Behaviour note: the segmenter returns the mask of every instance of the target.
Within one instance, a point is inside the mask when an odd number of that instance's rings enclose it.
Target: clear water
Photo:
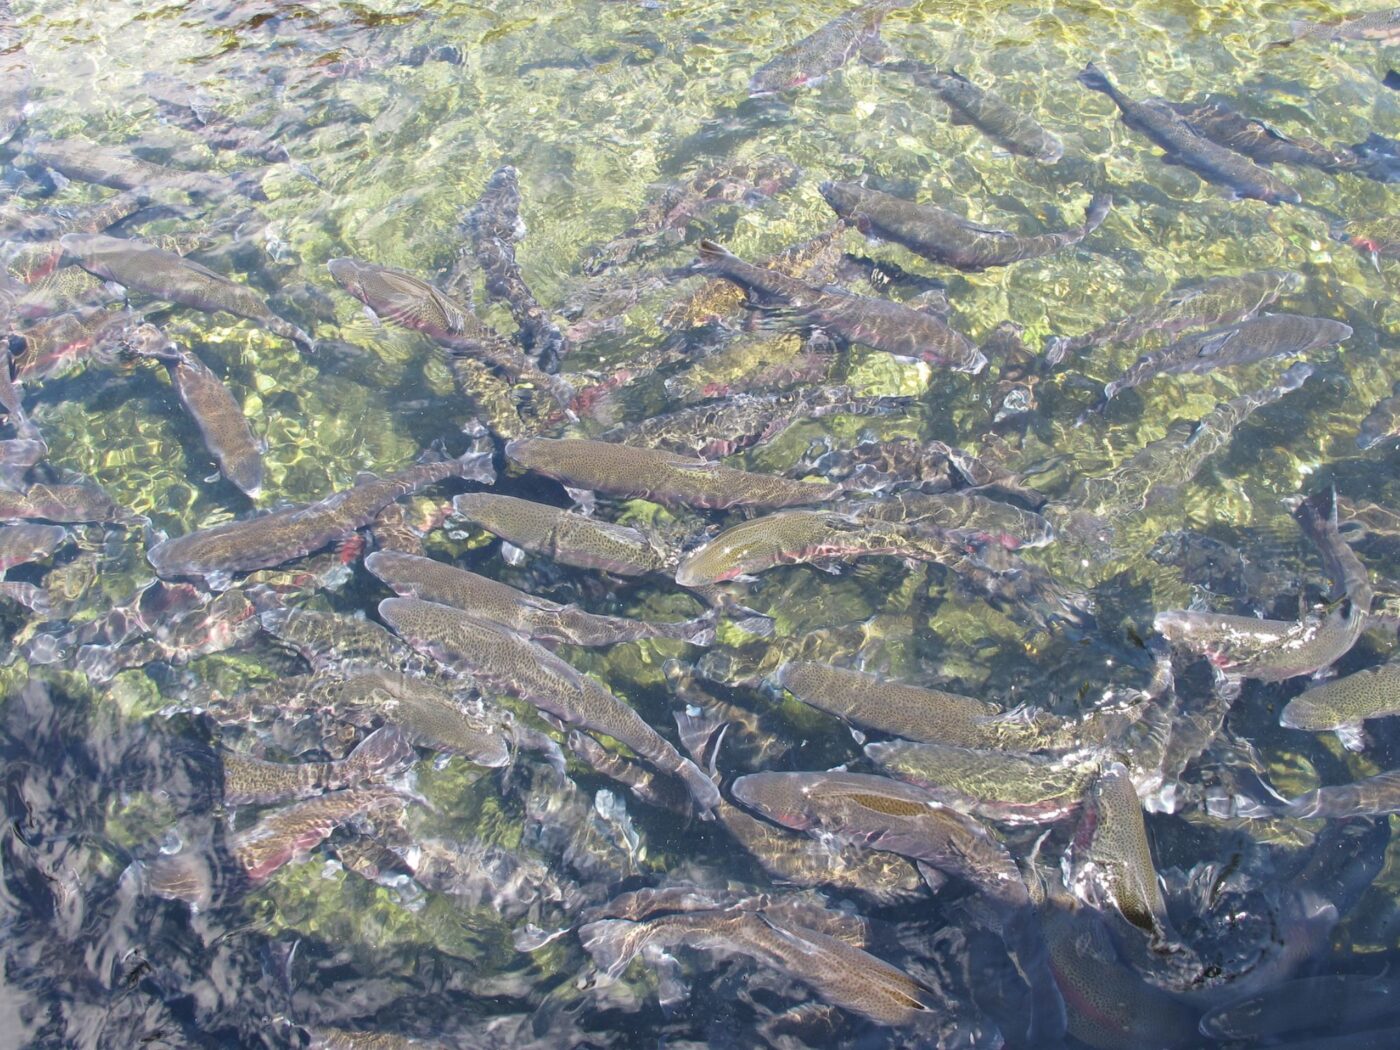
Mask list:
[[[1045,628],[965,596],[936,565],[872,559],[833,576],[794,565],[767,572],[743,599],[776,621],[768,641],[724,631],[710,658],[766,673],[797,654],[990,699],[1075,713],[1112,688],[1144,685],[1153,612],[1189,605],[1291,618],[1322,575],[1281,500],[1332,484],[1350,501],[1397,507],[1395,440],[1358,453],[1356,428],[1393,383],[1396,263],[1371,260],[1331,234],[1338,221],[1394,214],[1391,186],[1352,175],[1278,166],[1304,206],[1238,201],[1158,154],[1074,75],[1093,59],[1132,97],[1220,98],[1291,133],[1339,144],[1400,133],[1400,96],[1380,85],[1395,50],[1366,40],[1264,49],[1296,20],[1354,13],[1311,3],[917,3],[889,14],[882,37],[891,50],[988,85],[1064,139],[1065,158],[1052,166],[1008,155],[905,78],[854,60],[818,84],[770,98],[748,98],[748,78],[773,54],[848,10],[842,3],[284,3],[271,0],[153,4],[13,0],[13,16],[32,77],[24,125],[7,148],[7,208],[79,207],[112,194],[76,179],[43,185],[21,159],[25,144],[84,139],[178,168],[252,175],[267,197],[185,200],[127,235],[203,234],[209,267],[256,286],[321,344],[312,356],[244,321],[177,308],[152,316],[221,376],[266,446],[264,491],[254,505],[219,478],[161,369],[116,360],[25,387],[25,406],[49,445],[48,467],[84,476],[171,536],[347,487],[361,474],[397,471],[468,418],[450,375],[428,338],[373,320],[329,278],[326,260],[347,255],[441,280],[464,242],[458,219],[503,161],[518,169],[526,234],[516,253],[536,298],[582,336],[562,369],[580,387],[649,361],[663,344],[683,351],[567,431],[581,437],[673,408],[660,381],[705,366],[713,332],[676,338],[657,319],[699,283],[678,274],[705,235],[756,261],[831,225],[819,182],[853,179],[993,225],[1033,233],[1077,223],[1093,191],[1112,189],[1115,209],[1080,246],[985,273],[961,274],[848,231],[846,249],[945,281],[951,323],[979,343],[1009,319],[1033,350],[1209,277],[1277,267],[1308,279],[1287,310],[1346,321],[1353,337],[1310,356],[1317,372],[1302,390],[1257,413],[1190,483],[1124,524],[1122,549],[1089,572],[1067,542],[1027,555],[1061,581],[1092,591],[1098,615],[1091,629]],[[221,830],[217,749],[294,759],[308,739],[181,710],[306,670],[257,631],[224,651],[132,668],[99,683],[68,657],[40,663],[34,646],[108,612],[151,579],[143,530],[80,526],[51,564],[13,569],[8,578],[45,585],[56,608],[48,617],[0,604],[9,661],[0,671],[4,806],[0,1046],[297,1046],[331,1025],[466,1046],[915,1046],[919,1038],[825,1006],[810,988],[741,957],[682,951],[687,1000],[666,1012],[644,963],[607,983],[570,933],[529,954],[512,946],[515,927],[572,921],[557,901],[516,908],[354,875],[324,847],[200,911],[134,891],[127,866]],[[1026,427],[992,429],[997,362],[977,379],[904,362],[860,346],[843,351],[833,373],[865,393],[917,395],[894,414],[808,419],[734,461],[754,471],[786,472],[817,442],[907,436],[985,451],[1056,498],[1226,399],[1268,384],[1274,363],[1156,380],[1113,402],[1104,420],[1076,428],[1078,413],[1144,349],[1107,345],[1042,381]],[[600,904],[611,892],[674,878],[771,887],[720,827],[679,821],[574,762],[575,789],[547,777],[531,754],[507,777],[420,749],[411,836],[498,846]],[[1243,858],[1240,884],[1257,891],[1335,845],[1324,822],[1216,820],[1195,804],[1147,821],[1181,935],[1202,934],[1182,886],[1197,865]],[[1276,723],[1297,681],[1246,685],[1209,759],[1258,767],[1285,796],[1393,768],[1400,739],[1382,721],[1362,754]],[[651,620],[696,615],[698,603],[661,579],[628,581],[531,560],[511,567],[490,535],[455,526],[429,534],[428,552],[564,603]],[[966,1026],[1014,1030],[1017,1006],[978,1000],[980,956],[946,932],[977,928],[953,899],[927,897],[917,911],[866,906],[879,934],[870,951],[946,988]],[[1338,924],[1284,977],[1385,975],[1395,960],[1397,882],[1382,816],[1353,867],[1376,875],[1337,894]],[[792,186],[694,208],[669,245],[594,279],[583,272],[592,251],[623,233],[649,200],[709,169],[778,156],[801,170]],[[760,687],[712,688],[760,717],[768,747],[739,744],[721,758],[726,771],[823,769],[861,756],[835,721]],[[665,664],[705,656],[677,641],[561,650],[674,738]],[[158,90],[194,93],[209,110],[283,145],[290,160],[271,163],[225,148],[157,104]],[[386,590],[347,555],[352,575],[332,590],[295,582],[289,604],[370,617]],[[685,538],[743,516],[603,502],[599,514]],[[1177,532],[1228,543],[1261,571],[1247,583],[1165,556]],[[735,336],[752,361],[795,354],[799,339],[774,321]],[[1384,603],[1397,570],[1393,540],[1373,535],[1358,546]],[[1339,663],[1341,673],[1384,661],[1394,636],[1382,623]],[[567,505],[556,484],[510,472],[499,490]],[[625,798],[637,841],[594,814],[600,790]],[[1312,1031],[1298,1018],[1231,1043],[1201,1036],[1186,1045],[1250,1045]],[[1212,686],[1203,665],[1178,656],[1179,693],[1204,698]],[[1386,1028],[1395,1014],[1358,1008],[1327,1030]],[[1298,987],[1291,1001],[1348,1002],[1346,985]],[[1230,998],[1219,990],[1178,996],[1193,1017]],[[477,292],[479,316],[511,334],[510,313]],[[1012,851],[1026,856],[1035,837],[1016,831]],[[896,281],[887,294],[910,299],[921,287]],[[1153,1032],[1102,1045],[1150,1046]],[[438,503],[463,485],[428,490]]]

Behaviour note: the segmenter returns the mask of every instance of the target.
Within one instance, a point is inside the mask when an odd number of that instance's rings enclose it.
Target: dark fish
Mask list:
[[[504,627],[446,606],[407,598],[389,598],[379,604],[380,615],[417,650],[447,666],[475,676],[492,688],[524,700],[567,723],[610,735],[660,770],[678,776],[686,785],[702,815],[712,810],[720,798],[717,790],[706,776],[597,680],[583,675],[557,656]]]
[[[740,505],[760,509],[826,502],[841,492],[841,486],[797,481],[775,476],[750,472],[657,450],[592,440],[527,438],[508,443],[505,456],[519,467],[552,477],[571,488],[584,489],[624,498],[643,498],[669,506],[724,509]]]
[[[1221,102],[1200,102],[1196,103],[1168,103],[1197,133],[1222,146],[1248,157],[1261,164],[1281,163],[1314,167],[1331,172],[1355,170],[1362,161],[1354,151],[1343,147],[1331,148],[1307,137],[1291,138],[1262,120],[1248,117]]]
[[[369,734],[345,759],[329,762],[273,763],[234,753],[223,755],[223,801],[230,806],[254,804],[258,805],[306,797],[388,778],[412,762],[416,756],[412,748],[397,729],[386,727]]]
[[[567,350],[563,334],[538,302],[525,282],[515,255],[514,242],[522,236],[524,225],[519,215],[520,195],[517,169],[505,164],[491,175],[478,203],[466,213],[463,224],[471,236],[477,262],[484,272],[487,294],[505,302],[521,331],[523,347],[534,352],[544,372],[557,372],[559,359]]]
[[[820,192],[837,214],[864,234],[893,241],[928,259],[965,271],[973,272],[1047,255],[1083,240],[1100,225],[1113,205],[1109,195],[1094,196],[1088,207],[1084,224],[1071,230],[1026,237],[973,223],[952,212],[930,205],[922,205],[850,182],[822,182]]]
[[[545,374],[502,337],[462,306],[428,283],[410,274],[349,258],[335,258],[326,263],[331,275],[344,290],[358,299],[383,320],[422,332],[455,355],[460,354],[481,360],[514,382],[525,382],[549,394],[566,410],[575,396],[572,387],[562,379]]]
[[[817,288],[771,270],[745,262],[712,241],[702,239],[699,249],[701,271],[718,274],[748,291],[751,301],[780,309],[801,324],[821,329],[832,336],[899,356],[917,358],[933,365],[976,374],[986,365],[986,359],[969,339],[936,317],[890,300],[858,296],[833,288]]]
[[[146,558],[162,577],[201,576],[208,578],[226,578],[231,574],[280,565],[351,537],[357,530],[370,524],[384,506],[400,497],[452,476],[489,485],[495,479],[490,453],[472,449],[458,458],[421,463],[385,478],[363,481],[314,503],[280,509],[261,516],[220,525],[161,542],[149,550]]]
[[[531,639],[585,646],[599,646],[650,638],[673,638],[704,646],[714,640],[714,615],[673,623],[653,623],[589,613],[572,605],[559,605],[499,582],[429,558],[379,551],[366,558],[365,567],[391,587],[398,595],[452,606],[501,624]]]
[[[674,565],[675,557],[650,537],[636,529],[602,521],[545,504],[492,493],[470,493],[453,499],[453,508],[460,517],[500,537],[514,548],[542,555],[561,564],[631,576],[666,571]],[[507,552],[507,561],[515,557]]]
[[[8,345],[0,345],[0,407],[7,413],[6,420],[21,439],[33,439],[37,434],[37,430],[29,421],[23,408],[21,392],[14,384],[11,354]]]
[[[192,197],[215,199],[225,196],[239,185],[238,181],[194,171],[185,171],[141,160],[129,154],[77,138],[41,142],[26,140],[20,164],[30,159],[59,172],[67,178],[120,190],[147,193],[166,188],[187,193]]]
[[[1170,335],[1195,326],[1232,324],[1247,319],[1282,296],[1301,290],[1305,281],[1301,274],[1289,271],[1268,270],[1237,276],[1216,277],[1199,284],[1175,290],[1162,300],[1118,320],[1110,322],[1078,337],[1053,337],[1046,342],[1044,352],[1046,362],[1051,365],[1059,364],[1070,354],[1102,345],[1133,342],[1155,332]]]
[[[1063,145],[1057,137],[1043,128],[1029,115],[1008,104],[992,92],[980,87],[955,71],[943,72],[926,63],[915,61],[896,61],[881,64],[880,68],[906,74],[916,84],[933,92],[952,112],[952,124],[974,126],[995,143],[1012,153],[1029,157],[1046,164],[1053,164],[1063,156]]]
[[[1133,388],[1159,375],[1204,374],[1222,368],[1251,363],[1271,357],[1299,355],[1342,342],[1352,336],[1351,326],[1333,320],[1289,314],[1266,314],[1255,318],[1177,341],[1162,349],[1145,354],[1119,378],[1105,385],[1103,399],[1098,408],[1124,390]]]
[[[785,48],[758,69],[749,82],[750,97],[773,94],[819,83],[858,54],[878,57],[881,49],[879,30],[884,17],[888,12],[908,6],[910,0],[874,0],[828,23],[810,35]]]
[[[1298,192],[1243,156],[1215,143],[1195,131],[1166,101],[1159,99],[1135,101],[1124,96],[1094,64],[1090,63],[1079,75],[1079,82],[1092,90],[1107,94],[1121,110],[1123,123],[1147,137],[1164,150],[1163,162],[1188,167],[1206,180],[1229,187],[1235,195],[1271,203],[1299,203],[1301,198]]]
[[[312,340],[305,332],[273,313],[264,300],[249,286],[229,279],[187,259],[142,242],[96,234],[67,234],[60,241],[66,255],[93,274],[150,296],[206,312],[225,312],[251,320],[271,332],[295,343],[305,351],[315,349]]]
[[[1269,47],[1282,47],[1306,39],[1334,42],[1353,40],[1370,41],[1386,45],[1400,43],[1400,7],[1355,15],[1329,22],[1318,22],[1303,20],[1296,20],[1288,23],[1292,38],[1271,43]]]
[[[1400,664],[1387,663],[1360,671],[1311,687],[1292,699],[1280,714],[1279,724],[1284,727],[1317,732],[1335,731],[1350,750],[1358,750],[1365,746],[1367,738],[1362,724],[1370,719],[1400,714]]]
[[[1373,132],[1362,142],[1351,145],[1349,149],[1357,159],[1357,164],[1352,170],[1357,174],[1385,183],[1400,183],[1400,141]],[[1400,84],[1400,75],[1392,71],[1387,77],[1394,77]]]
[[[0,575],[16,566],[47,559],[69,538],[68,530],[56,525],[18,524],[0,526]]]
[[[388,789],[367,787],[332,792],[265,813],[255,824],[233,836],[229,843],[232,853],[248,877],[254,880],[262,880],[302,853],[313,848],[325,839],[341,824],[368,811],[384,808],[402,808],[405,797]]]
[[[119,524],[131,524],[138,520],[132,512],[118,505],[99,487],[89,483],[67,484],[39,484],[32,485],[22,493],[0,491],[0,522],[31,521],[45,521],[68,524],[85,522]]]
[[[1400,381],[1397,381],[1392,390],[1391,395],[1378,402],[1370,411],[1360,425],[1356,439],[1357,446],[1363,450],[1371,448],[1392,437],[1400,436]]]
[[[179,348],[156,327],[148,324],[140,327],[124,345],[135,355],[157,359],[164,364],[181,403],[197,425],[206,446],[225,478],[255,500],[260,495],[263,476],[262,443],[255,437],[243,411],[221,379],[191,352]]]

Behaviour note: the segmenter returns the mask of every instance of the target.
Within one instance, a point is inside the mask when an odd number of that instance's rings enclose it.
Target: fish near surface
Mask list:
[[[1363,450],[1373,448],[1389,438],[1400,436],[1400,381],[1397,381],[1388,397],[1382,399],[1370,410],[1360,425],[1356,439],[1357,447]]]
[[[889,239],[930,260],[970,273],[1043,256],[1078,243],[1099,226],[1112,207],[1111,196],[1095,195],[1088,208],[1084,224],[1071,230],[1034,236],[1023,236],[973,223],[952,212],[930,205],[922,205],[850,182],[822,182],[819,191],[838,215],[866,235]]]
[[[392,588],[398,595],[455,607],[498,623],[532,639],[586,646],[599,646],[651,638],[673,638],[706,645],[714,636],[714,618],[709,615],[676,623],[653,623],[589,613],[572,605],[563,605],[543,599],[483,576],[428,558],[377,550],[366,559],[366,568]]]
[[[64,524],[88,523],[131,524],[139,519],[132,512],[119,506],[98,486],[86,483],[60,484],[35,483],[20,493],[0,491],[0,522],[31,521],[46,521]]]
[[[403,796],[389,789],[368,787],[334,791],[266,813],[251,827],[236,834],[230,841],[231,850],[248,877],[256,881],[265,878],[290,861],[299,853],[312,849],[331,834],[341,824],[368,811],[385,807],[401,807],[406,801]]]
[[[1345,148],[1330,148],[1310,138],[1290,138],[1264,121],[1248,117],[1223,103],[1209,101],[1197,103],[1168,103],[1195,131],[1214,142],[1263,164],[1280,163],[1314,167],[1331,172],[1356,170],[1363,160],[1353,150]]]
[[[411,747],[397,729],[387,726],[368,735],[346,758],[330,762],[274,763],[232,753],[223,756],[223,798],[226,805],[264,804],[309,796],[354,786],[367,781],[385,779],[407,765],[416,757]]]
[[[159,543],[148,551],[147,559],[162,577],[181,576],[216,577],[280,565],[345,539],[372,522],[385,505],[403,496],[452,476],[487,484],[495,480],[489,452],[470,450],[457,458],[421,463],[384,478],[364,481],[311,504],[280,509],[257,517],[214,526]]]
[[[819,83],[859,54],[877,54],[880,47],[879,30],[886,13],[909,6],[910,0],[875,0],[835,19],[808,36],[783,49],[754,73],[749,84],[750,97],[769,95]]]
[[[314,349],[314,343],[305,332],[273,313],[261,296],[252,287],[232,280],[192,261],[142,242],[96,234],[67,234],[59,240],[66,255],[94,275],[148,295],[205,312],[226,312],[252,321],[276,335],[289,339],[306,352]]]
[[[561,564],[631,576],[667,571],[673,564],[674,558],[650,537],[636,529],[599,520],[549,505],[494,493],[471,493],[453,498],[453,508],[458,516],[496,535],[514,547],[544,556]]]
[[[1328,22],[1297,20],[1290,22],[1291,39],[1272,42],[1271,47],[1287,46],[1298,41],[1307,39],[1334,42],[1355,40],[1376,42],[1384,45],[1400,43],[1400,7],[1359,14]]]
[[[127,344],[134,355],[158,359],[164,364],[181,403],[198,427],[206,447],[217,463],[221,474],[253,500],[260,496],[263,477],[262,444],[254,435],[246,417],[221,379],[191,352],[176,347],[153,325],[142,325]]]
[[[986,365],[986,358],[969,339],[934,316],[889,299],[858,296],[832,287],[820,288],[743,260],[711,240],[699,242],[699,270],[719,275],[748,291],[751,301],[791,317],[799,324],[819,329],[834,337],[902,357],[916,358],[932,365],[977,375]]]
[[[0,526],[0,574],[13,567],[49,558],[69,537],[68,530],[56,525],[16,524]]]
[[[1229,187],[1235,195],[1275,204],[1282,202],[1299,203],[1302,198],[1297,191],[1245,157],[1200,135],[1166,102],[1160,99],[1132,100],[1119,91],[1102,71],[1091,62],[1079,75],[1080,83],[1092,90],[1107,94],[1119,108],[1124,124],[1144,135],[1164,150],[1163,162],[1183,165],[1208,181]]]
[[[1370,719],[1400,714],[1400,664],[1388,663],[1369,668],[1311,687],[1292,699],[1280,714],[1279,723],[1283,727],[1303,730],[1336,732],[1350,750],[1365,746],[1366,738],[1362,723]]]
[[[979,86],[955,71],[941,71],[926,63],[915,61],[882,62],[880,69],[907,74],[915,84],[931,91],[952,111],[952,123],[973,125],[996,144],[1014,154],[1025,156],[1046,164],[1053,164],[1063,156],[1063,144],[1056,136],[1046,130],[1028,114],[1008,104],[994,93]]]
[[[644,498],[667,506],[718,509],[745,506],[761,509],[825,502],[840,494],[840,485],[799,481],[741,470],[664,451],[591,440],[530,438],[513,441],[506,446],[506,457],[518,466],[551,477],[572,488],[584,489],[624,498]]]
[[[686,785],[702,814],[712,811],[720,797],[717,789],[698,767],[683,757],[632,709],[596,680],[584,675],[552,653],[504,627],[450,607],[408,598],[389,598],[379,604],[380,615],[416,649],[454,669],[465,671],[496,689],[519,698],[568,723],[610,735],[662,771],[678,776]]]

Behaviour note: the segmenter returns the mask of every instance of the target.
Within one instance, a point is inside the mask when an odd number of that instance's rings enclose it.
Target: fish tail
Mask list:
[[[582,925],[578,931],[580,942],[593,960],[598,969],[612,979],[620,977],[637,953],[640,946],[640,924],[632,921],[619,919],[606,919]]]
[[[714,810],[720,803],[721,797],[715,784],[696,764],[688,759],[681,758],[679,764],[674,770],[675,775],[679,777],[692,797],[701,819],[712,819]]]
[[[1091,90],[1102,92],[1113,96],[1116,92],[1109,78],[1091,61],[1077,76],[1079,83]]]
[[[1310,363],[1300,361],[1291,366],[1281,377],[1278,383],[1278,387],[1285,392],[1296,390],[1313,374],[1315,367]]]
[[[732,621],[734,627],[746,633],[755,635],[759,637],[771,637],[775,630],[775,622],[772,617],[740,606],[739,611],[751,614]]]
[[[265,327],[273,333],[289,340],[298,346],[303,352],[311,353],[315,351],[316,347],[315,341],[302,329],[291,323],[279,318],[274,318],[266,322]]]
[[[1031,993],[1028,1041],[1035,1045],[1057,1042],[1065,1033],[1067,1021],[1066,1005],[1051,971],[1049,949],[1036,912],[1031,906],[1017,908],[1015,915],[1006,923],[1003,935],[1019,970]]]
[[[708,759],[711,777],[716,776],[715,762],[720,736],[725,724],[712,710],[693,705],[673,712],[682,745],[696,762],[703,763]]]
[[[735,260],[736,256],[721,245],[714,241],[707,238],[700,241],[697,249],[699,262],[702,267],[709,266]]]
[[[1086,211],[1086,216],[1083,230],[1085,235],[1094,231],[1100,226],[1111,209],[1113,204],[1113,200],[1111,194],[1105,192],[1094,195]]]
[[[367,736],[356,746],[345,761],[355,781],[386,778],[400,768],[409,764],[416,756],[416,752],[400,730],[392,726],[384,726]]]

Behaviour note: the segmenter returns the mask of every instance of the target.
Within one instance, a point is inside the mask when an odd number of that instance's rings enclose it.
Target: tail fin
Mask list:
[[[726,726],[712,711],[694,706],[688,706],[673,712],[682,745],[697,764],[707,765],[712,777],[716,775],[715,764],[720,735]]]
[[[703,239],[699,242],[698,249],[699,260],[701,265],[712,264],[738,258],[717,242],[707,239]]]
[[[601,972],[614,979],[620,977],[637,953],[641,946],[640,941],[641,924],[629,920],[607,919],[583,925],[578,931],[580,942]]]
[[[1114,90],[1109,78],[1091,61],[1077,76],[1079,83],[1092,90],[1112,94]]]
[[[1091,233],[1099,227],[1113,206],[1113,199],[1110,193],[1100,193],[1094,195],[1086,211],[1086,217],[1084,227],[1085,234]]]

